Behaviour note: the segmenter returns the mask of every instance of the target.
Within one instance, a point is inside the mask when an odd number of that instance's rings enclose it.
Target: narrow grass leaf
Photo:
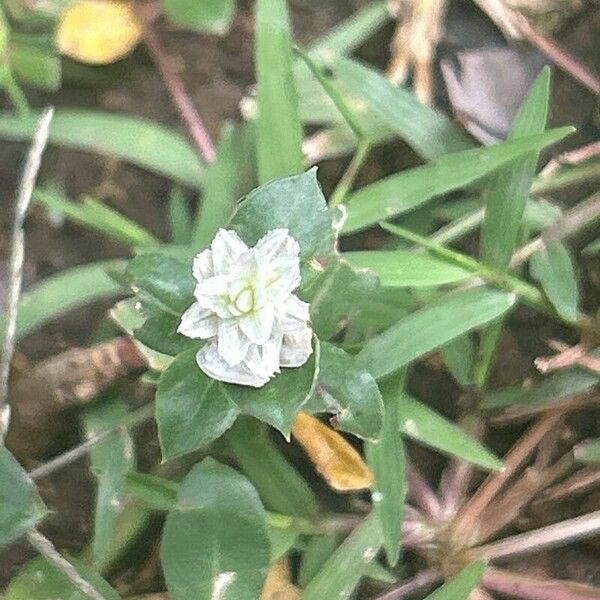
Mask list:
[[[193,228],[192,239],[193,248],[199,250],[205,248],[211,242],[219,228],[223,226],[230,218],[234,211],[237,198],[238,179],[240,171],[240,131],[236,132],[233,126],[227,125],[223,130],[217,150],[217,156],[215,162],[208,167],[205,177],[204,190],[201,202]]]
[[[0,547],[6,545],[36,526],[46,513],[45,507],[38,494],[36,486],[9,451],[4,446],[0,444]]]
[[[399,560],[402,532],[402,526],[407,488],[405,473],[406,463],[404,448],[398,428],[401,407],[398,402],[398,389],[404,385],[404,378],[400,376],[400,380],[395,377],[382,387],[385,409],[384,424],[380,441],[376,443],[368,443],[366,447],[367,461],[375,476],[375,484],[371,496],[375,515],[379,522],[383,538],[383,543],[388,564],[394,567]]]
[[[481,252],[483,261],[499,269],[506,269],[519,240],[525,206],[534,177],[539,156],[539,147],[511,163],[497,173],[487,189],[484,197],[485,203],[485,217],[482,225]],[[510,136],[511,140],[542,133],[546,127],[548,113],[550,89],[550,70],[547,66],[538,77],[515,119]]]
[[[207,458],[191,470],[180,486],[177,503],[167,516],[161,547],[161,560],[168,589],[173,600],[238,600],[242,598],[259,598],[264,584],[269,564],[270,552],[266,521],[266,514],[256,491],[244,477],[229,467]]]
[[[339,544],[339,540],[332,536],[327,536],[313,536],[307,540],[303,549],[302,556],[298,576],[298,582],[301,588],[305,588],[313,578],[319,571],[324,563],[330,558]]]
[[[116,296],[124,290],[106,274],[107,270],[124,266],[124,261],[116,260],[114,261],[103,261],[67,269],[40,282],[23,294],[20,301],[16,332],[17,338],[21,338],[35,329],[63,315],[73,309],[92,302]],[[6,324],[4,315],[0,315],[0,332],[4,331]]]
[[[55,114],[50,129],[50,142],[57,145],[117,157],[158,174],[194,188],[200,187],[203,176],[203,167],[195,151],[187,141],[174,131],[153,122],[133,116],[81,109],[58,109]],[[0,138],[23,141],[32,139],[40,114],[32,114],[24,119],[3,113],[0,117]]]
[[[461,458],[486,469],[495,470],[500,470],[503,466],[502,462],[480,443],[468,435],[459,427],[442,416],[426,405],[412,398],[405,393],[401,393],[398,398],[399,426],[401,432],[412,439],[455,457]]]
[[[299,116],[297,92],[292,70],[292,38],[286,0],[258,0],[256,4],[256,55],[258,112],[256,125],[258,173],[260,183],[265,183],[274,179],[303,172],[304,167],[302,144],[303,134]]]
[[[191,243],[192,227],[192,218],[185,195],[179,186],[175,186],[170,193],[168,205],[169,215],[169,222],[172,242],[177,245],[187,245]]]
[[[469,335],[464,335],[456,338],[441,348],[442,357],[451,374],[461,386],[467,386],[472,384],[476,357],[476,349],[474,343]]]
[[[358,251],[342,253],[342,257],[356,268],[369,269],[376,273],[382,286],[389,287],[434,287],[459,282],[472,277],[472,272],[429,255],[406,250],[377,250],[375,251]]]
[[[166,15],[174,22],[179,25],[205,33],[223,35],[227,33],[231,25],[235,12],[236,5],[235,0],[204,0],[200,3],[195,0],[163,0],[162,4]]]
[[[374,559],[382,545],[383,539],[379,523],[375,515],[371,515],[351,533],[333,554],[324,564],[320,570],[312,579],[304,591],[301,600],[321,600],[332,598],[343,600],[349,599],[364,575],[367,567]]]
[[[288,461],[277,447],[269,438],[263,426],[255,420],[245,418],[239,419],[226,436],[226,440],[242,470],[257,490],[266,508],[284,514],[305,517],[314,516],[318,510],[318,500],[305,480]]]
[[[350,233],[414,209],[434,197],[465,186],[490,173],[507,163],[556,142],[572,132],[573,128],[565,127],[496,144],[488,147],[471,149],[446,155],[429,164],[396,174],[362,188],[350,196],[347,203],[348,217],[343,229],[343,233]]]
[[[496,318],[511,308],[515,301],[515,295],[484,288],[476,288],[448,294],[419,310],[408,315],[384,332],[367,342],[357,357],[358,364],[378,379],[393,372],[459,336]]]
[[[473,563],[465,568],[457,575],[448,581],[442,586],[426,598],[426,600],[468,600],[472,592],[479,584],[487,566],[485,561],[480,560]]]
[[[577,277],[572,259],[568,250],[562,242],[555,240],[550,240],[545,243],[543,247],[530,258],[530,268],[531,274],[541,285],[548,298],[559,314],[568,321],[575,321],[578,316],[579,293]]]

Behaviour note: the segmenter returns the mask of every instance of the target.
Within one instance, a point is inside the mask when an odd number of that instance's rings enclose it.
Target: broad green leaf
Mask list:
[[[473,563],[465,568],[457,575],[448,581],[442,586],[426,598],[426,600],[468,600],[472,592],[479,584],[484,574],[487,565],[485,561],[481,560]]]
[[[179,483],[161,477],[135,471],[130,471],[126,477],[126,483],[128,492],[145,503],[149,507],[155,510],[162,511],[168,511],[172,509],[177,500],[177,494],[179,490]]]
[[[410,92],[393,84],[380,73],[355,61],[347,59],[340,59],[332,67],[336,79],[354,102],[363,112],[370,111],[392,132],[397,135],[426,160],[434,160],[445,154],[468,149],[473,145],[464,134],[446,117],[429,106],[423,104]]]
[[[146,318],[141,326],[134,331],[134,336],[138,340],[146,347],[156,352],[170,356],[174,356],[188,349],[198,347],[198,342],[188,338],[177,332],[177,329],[181,321],[180,316],[165,312],[153,310],[148,318]]]
[[[292,38],[286,0],[257,0],[255,10],[256,46],[257,96],[257,108],[258,112],[256,124],[258,173],[260,182],[265,183],[274,179],[299,173],[304,170],[304,161],[302,149],[303,134],[299,116],[297,92],[292,69]]]
[[[0,547],[14,540],[36,526],[46,513],[45,507],[39,496],[35,485],[12,455],[4,446],[0,444]]]
[[[305,365],[297,368],[285,368],[264,386],[257,389],[243,386],[228,384],[222,384],[233,401],[243,412],[271,425],[281,432],[285,438],[289,441],[292,425],[299,411],[309,399],[313,393],[319,368],[319,352],[318,339],[313,341],[314,352]]]
[[[350,598],[354,590],[364,575],[367,567],[376,556],[383,543],[383,539],[378,520],[372,514],[351,533],[327,561],[323,565],[319,572],[314,576],[302,594],[302,600],[314,600],[335,599],[344,600]]]
[[[124,261],[116,260],[97,262],[65,270],[42,281],[24,293],[20,300],[16,333],[18,339],[36,329],[73,309],[88,303],[117,295],[122,292],[122,288],[106,274],[107,270],[124,266]],[[5,324],[5,316],[0,314],[0,332],[4,332]]]
[[[241,202],[227,227],[235,230],[248,245],[253,246],[271,229],[286,228],[291,236],[299,243],[301,261],[306,262],[312,258],[329,254],[332,244],[331,217],[316,177],[316,169],[312,169],[304,173],[270,182],[254,190]]]
[[[482,408],[486,410],[495,410],[507,408],[521,408],[525,409],[560,403],[567,397],[590,389],[600,382],[600,376],[578,368],[574,368],[553,374],[544,378],[537,384],[526,386],[513,386],[493,391],[486,394],[481,404]]]
[[[550,241],[544,243],[544,247],[533,255],[530,260],[530,268],[532,276],[540,283],[544,291],[558,313],[565,319],[569,321],[575,321],[578,316],[578,303],[579,299],[578,282],[573,261],[565,245],[559,241]]]
[[[266,508],[284,514],[306,517],[316,514],[318,510],[318,500],[304,479],[269,438],[263,427],[257,421],[245,418],[238,420],[226,435],[226,440],[242,470],[257,490]]]
[[[191,349],[177,356],[162,375],[158,384],[156,398],[156,418],[163,459],[170,459],[204,446],[218,438],[232,425],[240,411],[239,407],[233,401],[225,385],[205,375],[199,368],[196,362],[196,349]]]
[[[80,109],[58,109],[55,114],[50,129],[50,143],[61,146],[113,156],[194,188],[198,188],[201,184],[203,175],[203,167],[195,151],[185,139],[175,132],[165,127],[141,118],[127,115]],[[5,113],[0,116],[0,138],[15,140],[30,140],[34,133],[40,114],[32,114],[25,118],[19,118]]]
[[[449,421],[427,406],[409,396],[405,393],[401,393],[398,398],[399,426],[401,432],[412,439],[430,446],[447,454],[461,458],[487,469],[500,470],[503,466],[502,462],[481,444],[463,431],[460,427]]]
[[[576,460],[587,463],[600,463],[600,438],[586,440],[578,444],[574,448],[574,455]]]
[[[350,196],[347,203],[348,217],[343,229],[346,234],[362,229],[381,221],[414,209],[434,197],[465,186],[488,174],[507,163],[558,141],[573,131],[569,126],[496,144],[488,147],[471,149],[443,156],[430,164],[408,170],[388,177],[362,188]]]
[[[91,198],[86,198],[81,202],[73,202],[52,191],[37,189],[34,193],[34,199],[50,211],[63,215],[77,223],[84,225],[132,246],[149,246],[157,244],[158,240],[149,232],[130,219],[122,215],[113,209],[98,201]]]
[[[371,495],[374,513],[380,525],[387,561],[390,566],[394,566],[399,560],[407,485],[405,473],[406,463],[403,443],[397,427],[400,416],[401,408],[398,402],[398,391],[404,384],[404,377],[394,378],[386,383],[382,390],[385,409],[384,424],[380,441],[375,444],[369,442],[366,446],[366,454],[368,463],[375,476],[375,485]]]
[[[528,196],[534,177],[539,155],[539,148],[521,157],[498,172],[487,189],[485,195],[485,217],[482,225],[481,238],[482,261],[500,269],[505,269],[509,264],[513,253],[518,243],[522,225],[522,220]],[[550,70],[547,66],[538,77],[531,89],[513,124],[510,139],[514,140],[543,132],[546,126],[549,105],[550,85]]]
[[[373,272],[356,270],[346,261],[335,256],[330,260],[325,269],[315,277],[302,289],[301,296],[310,303],[311,322],[314,330],[320,339],[330,339],[349,323],[362,314],[362,307],[378,289],[379,281]]]
[[[235,208],[240,167],[240,131],[236,132],[232,126],[226,126],[223,130],[217,151],[216,161],[208,167],[205,177],[204,191],[192,235],[192,244],[197,251],[208,246],[217,232],[230,218]]]
[[[43,557],[37,557],[27,564],[10,583],[4,595],[4,600],[89,600],[88,596],[77,589],[65,575]],[[92,585],[102,595],[105,600],[120,600],[121,596],[95,571],[81,562],[69,558],[69,562],[74,566],[81,577]]]
[[[138,296],[146,308],[157,309],[179,317],[191,305],[193,298],[192,294],[194,287],[191,264],[187,265],[176,259],[158,252],[150,252],[138,255],[128,264],[125,275]]]
[[[186,27],[205,33],[223,35],[227,33],[231,25],[235,12],[236,5],[234,0],[203,0],[199,2],[195,0],[161,0],[167,16],[177,24]]]
[[[427,254],[404,250],[379,250],[377,251],[362,251],[348,252],[341,254],[350,264],[357,268],[370,269],[376,273],[382,286],[389,287],[433,287],[458,282],[471,277],[473,273]]]
[[[357,357],[358,365],[366,369],[377,379],[393,372],[459,336],[496,318],[511,308],[515,301],[514,295],[484,288],[474,288],[445,295],[436,301],[405,317],[386,331],[367,342]]]
[[[94,520],[94,535],[92,545],[92,553],[94,564],[98,566],[110,550],[124,499],[125,491],[125,480],[127,472],[135,466],[135,455],[133,441],[128,431],[124,428],[111,435],[93,448],[90,453],[92,471],[97,479],[96,505]],[[90,438],[114,426],[118,426],[127,412],[126,405],[117,394],[112,395],[105,393],[95,403],[85,408],[84,417],[86,436]]]
[[[193,468],[182,483],[178,495],[177,503],[167,516],[161,547],[161,559],[168,589],[173,600],[234,600],[259,598],[265,580],[270,558],[269,540],[267,534],[266,515],[256,491],[244,477],[229,467],[208,458]]]
[[[336,429],[346,431],[365,439],[378,439],[383,422],[383,407],[381,395],[375,381],[369,373],[357,366],[354,357],[330,343],[322,342],[320,346],[320,360],[316,391],[307,408],[312,412],[327,412],[332,414],[331,422]]]

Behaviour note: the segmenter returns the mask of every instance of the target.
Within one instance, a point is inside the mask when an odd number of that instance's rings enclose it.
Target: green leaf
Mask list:
[[[195,188],[201,185],[203,174],[203,167],[195,151],[185,139],[170,129],[150,121],[133,116],[107,113],[99,111],[79,109],[60,109],[56,111],[50,129],[49,142],[61,146],[113,156]],[[39,117],[39,112],[24,118],[20,118],[6,114],[0,115],[0,138],[23,141],[32,139]]]
[[[376,273],[382,286],[391,287],[434,287],[457,282],[473,277],[471,272],[429,255],[406,250],[359,251],[342,253],[342,256],[356,268],[370,269]]]
[[[98,566],[110,550],[118,518],[121,511],[125,494],[125,480],[127,472],[135,466],[135,458],[133,441],[128,431],[122,428],[94,447],[90,453],[92,469],[97,481],[96,505],[94,523],[94,534],[92,546],[93,563]],[[87,438],[92,437],[114,426],[118,426],[127,412],[126,405],[118,395],[105,394],[83,412]]]
[[[385,125],[386,129],[397,135],[426,160],[434,160],[445,154],[468,149],[473,145],[464,134],[446,117],[429,106],[423,104],[410,92],[393,84],[386,78],[376,71],[350,59],[341,59],[332,66],[333,74],[347,94],[363,112],[369,111]]]
[[[4,600],[53,600],[57,599],[72,600],[89,600],[88,596],[77,589],[65,575],[43,557],[37,557],[27,564],[10,583],[4,595]],[[81,562],[70,558],[69,562],[73,565],[81,577],[92,585],[107,600],[120,600],[121,596],[95,571]]]
[[[268,436],[263,427],[255,420],[244,418],[238,420],[226,435],[226,440],[242,470],[257,490],[266,508],[284,514],[305,517],[314,516],[318,511],[318,500],[305,480],[288,461]]]
[[[152,313],[134,333],[135,338],[140,341],[143,345],[157,352],[171,356],[175,356],[180,353],[191,348],[197,348],[198,342],[188,338],[177,332],[177,329],[181,320],[179,316],[162,311],[152,311]]]
[[[349,598],[365,573],[367,567],[375,557],[381,547],[383,539],[378,520],[372,515],[353,531],[325,563],[320,570],[312,579],[302,594],[302,600],[314,600],[335,599],[344,600]]]
[[[367,342],[357,357],[358,364],[367,370],[377,379],[393,372],[459,336],[488,322],[493,320],[510,309],[515,300],[514,295],[484,288],[474,288],[445,295],[436,301],[405,317],[386,331]]]
[[[365,439],[378,439],[383,423],[383,405],[378,386],[370,374],[357,366],[354,357],[331,344],[322,341],[320,345],[320,360],[316,391],[307,408],[312,412],[327,412],[333,414],[332,421],[335,428],[351,433]]]
[[[161,477],[135,471],[130,471],[126,477],[126,483],[128,492],[145,503],[149,507],[155,510],[162,511],[168,511],[172,509],[177,500],[177,495],[179,488],[179,483]]]
[[[4,446],[0,444],[0,547],[14,540],[36,526],[46,513],[45,507],[39,496],[35,485],[12,455]]]
[[[253,246],[271,229],[286,228],[291,236],[299,243],[301,261],[306,262],[312,258],[329,254],[333,243],[331,219],[325,200],[316,177],[316,169],[312,169],[302,174],[277,180],[261,186],[251,192],[238,207],[228,227],[234,229],[248,245]]]
[[[237,197],[237,190],[240,173],[241,152],[240,147],[242,143],[240,131],[236,132],[232,126],[226,126],[223,130],[217,151],[216,161],[207,169],[202,200],[193,230],[192,241],[193,248],[202,249],[209,245],[219,228],[223,226],[230,218],[234,210]]]
[[[264,386],[258,389],[230,384],[222,384],[230,397],[243,412],[271,425],[280,431],[289,442],[292,425],[299,411],[312,395],[318,374],[319,362],[319,351],[318,340],[313,341],[314,352],[305,365],[297,368],[285,368]]]
[[[559,314],[568,321],[575,321],[578,317],[578,304],[579,300],[578,283],[574,265],[568,250],[561,241],[554,241],[550,240],[545,243],[543,247],[530,258],[530,268],[532,276],[540,283],[548,298]]]
[[[444,361],[450,372],[457,382],[462,386],[467,386],[472,384],[476,357],[476,349],[474,343],[469,335],[464,335],[456,338],[442,347],[441,351]]]
[[[303,134],[299,116],[297,92],[292,70],[292,39],[288,14],[285,0],[257,0],[255,8],[257,92],[257,108],[258,112],[256,124],[258,173],[260,182],[265,183],[274,179],[299,173],[304,170],[304,161],[302,149]]]
[[[346,261],[336,256],[329,261],[325,270],[312,279],[302,290],[301,296],[310,302],[311,323],[315,332],[320,339],[329,340],[348,324],[361,315],[364,304],[378,288],[379,281],[373,272],[356,270]]]
[[[73,221],[110,236],[131,246],[149,246],[157,244],[158,240],[149,232],[133,221],[97,200],[90,198],[86,198],[81,202],[73,202],[52,191],[37,189],[34,193],[34,199],[50,211],[66,216]]]
[[[558,141],[573,131],[569,126],[496,144],[488,147],[471,149],[443,156],[430,164],[408,170],[391,176],[362,188],[350,196],[347,203],[348,219],[343,228],[344,233],[350,233],[414,209],[434,197],[465,186],[479,179],[507,163]]]
[[[43,35],[37,39],[29,37],[18,40],[13,37],[10,47],[10,61],[11,69],[19,80],[26,84],[42,89],[52,91],[59,91],[61,83],[61,62],[59,57],[53,49],[50,41],[44,43],[46,39]]]
[[[485,561],[479,560],[466,567],[457,575],[427,597],[425,600],[468,600],[472,592],[479,584],[483,576],[487,566]]]
[[[167,586],[173,600],[234,600],[259,598],[264,584],[269,563],[270,552],[265,519],[266,515],[256,491],[244,477],[232,469],[208,458],[193,468],[181,484],[176,505],[167,516],[161,547],[161,558]]]
[[[578,368],[574,368],[553,374],[543,379],[537,384],[525,386],[513,386],[490,392],[482,399],[481,407],[486,410],[497,410],[507,408],[532,408],[554,404],[558,404],[567,397],[587,391],[600,382],[600,376]]]
[[[204,446],[218,438],[232,425],[240,411],[232,399],[225,385],[205,375],[199,368],[196,362],[197,349],[192,349],[178,355],[163,373],[158,384],[156,397],[157,407],[156,418],[163,459],[170,459]]]
[[[158,309],[178,317],[191,305],[193,298],[194,280],[192,274],[191,264],[187,265],[174,258],[158,252],[151,252],[139,255],[129,262],[125,274],[136,293],[146,307]]]
[[[329,559],[339,544],[335,537],[329,536],[313,536],[307,540],[303,549],[301,561],[298,576],[298,583],[301,588],[305,588],[318,572],[323,564]]]
[[[162,0],[165,13],[174,23],[205,33],[223,35],[228,32],[235,13],[235,0],[195,0]]]
[[[486,469],[499,470],[503,468],[503,463],[481,444],[467,434],[459,427],[446,419],[429,407],[414,399],[405,393],[401,393],[398,398],[399,406],[399,428],[402,433],[410,438],[453,456],[467,460]]]
[[[117,295],[121,290],[120,286],[106,274],[106,270],[125,266],[123,260],[97,262],[65,270],[42,281],[24,293],[20,300],[16,330],[17,340],[35,329],[84,304]],[[4,315],[0,315],[0,332],[4,332],[6,324]]]
[[[586,440],[578,444],[574,448],[574,456],[577,461],[588,463],[600,463],[600,438]]]
[[[169,222],[172,240],[175,245],[188,245],[191,243],[192,231],[192,219],[186,198],[182,190],[179,186],[175,186],[172,190],[169,199],[168,207],[169,211]]]
[[[518,244],[522,226],[522,220],[528,196],[534,177],[539,156],[539,148],[521,157],[498,172],[485,193],[485,217],[482,225],[481,236],[482,259],[487,263],[503,270],[509,265],[512,255]],[[510,139],[514,140],[543,132],[546,126],[549,105],[550,85],[550,70],[547,66],[538,77],[531,89],[513,124]]]
[[[367,461],[375,477],[375,486],[371,494],[374,513],[380,525],[383,537],[383,542],[388,564],[393,567],[398,562],[400,551],[405,502],[407,490],[406,475],[406,463],[403,443],[398,431],[398,423],[400,416],[400,407],[398,401],[398,388],[404,386],[404,378],[400,377],[401,381],[395,378],[385,384],[383,391],[385,410],[384,424],[380,441],[376,444],[370,443],[366,445],[366,453]]]

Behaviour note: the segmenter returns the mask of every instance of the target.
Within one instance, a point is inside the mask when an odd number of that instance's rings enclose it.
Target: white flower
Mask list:
[[[299,299],[292,293],[300,283],[299,246],[286,229],[271,230],[252,248],[248,248],[234,231],[220,229],[210,247],[197,255],[193,263],[193,274],[197,282],[194,294],[196,301],[182,316],[178,332],[191,338],[209,340],[197,354],[197,363],[203,372],[217,380],[260,388],[283,367],[299,367],[307,361],[312,352],[312,331],[309,325],[309,305]]]

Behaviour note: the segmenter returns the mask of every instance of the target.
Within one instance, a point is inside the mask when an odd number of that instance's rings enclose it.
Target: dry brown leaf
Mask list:
[[[306,412],[300,412],[293,425],[292,434],[303,447],[318,471],[325,479],[331,487],[339,491],[355,491],[370,487],[374,481],[373,475],[358,452],[337,432]]]
[[[291,573],[288,560],[283,558],[272,565],[267,576],[261,597],[261,600],[300,600],[300,589],[291,582]]]
[[[142,28],[132,4],[125,2],[94,0],[84,0],[74,4],[63,13],[57,30],[56,41],[59,51],[63,54],[81,62],[97,65],[108,64],[123,58],[133,50],[142,37]]]

